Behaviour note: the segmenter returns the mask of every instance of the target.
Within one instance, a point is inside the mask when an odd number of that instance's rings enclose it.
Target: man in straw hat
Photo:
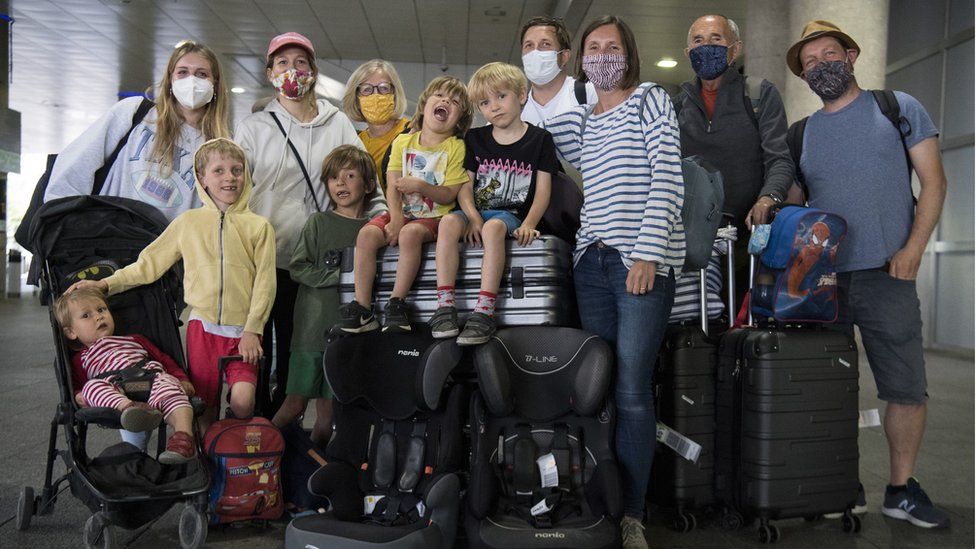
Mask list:
[[[823,107],[805,121],[805,129],[791,129],[790,146],[800,157],[797,168],[800,181],[805,182],[810,206],[839,214],[849,222],[848,237],[836,255],[841,312],[837,327],[853,333],[853,324],[858,324],[868,360],[878,386],[878,397],[887,402],[884,425],[889,447],[890,475],[882,509],[884,514],[926,528],[946,528],[950,521],[946,513],[935,507],[912,475],[925,428],[927,395],[922,346],[922,322],[915,280],[926,244],[940,216],[947,184],[939,150],[938,133],[926,111],[916,99],[899,91],[894,93],[901,118],[896,125],[882,110],[884,100],[858,87],[853,70],[861,50],[855,41],[832,23],[818,20],[807,23],[799,40],[787,51],[787,65],[823,100]],[[910,177],[913,168],[922,188],[915,204]]]

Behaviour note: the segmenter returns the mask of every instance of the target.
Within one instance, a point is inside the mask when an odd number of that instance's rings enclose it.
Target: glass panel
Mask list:
[[[941,1],[935,2],[926,2],[923,7],[916,0],[891,0],[889,11],[888,51],[887,60],[889,64],[896,62],[908,56],[937,45],[944,38],[945,14],[945,3]]]
[[[943,161],[948,183],[946,200],[943,208],[938,235],[940,241],[973,241],[974,227],[974,153],[973,146],[951,150],[943,152]]]
[[[939,126],[941,97],[942,63],[942,54],[937,54],[888,75],[885,88],[906,92],[921,102],[937,127]]]
[[[974,108],[973,101],[974,79],[974,42],[972,39],[947,50],[946,109],[944,136],[948,138],[974,133]]]
[[[974,5],[972,0],[950,0],[949,23],[949,36],[953,36],[957,33],[967,29],[972,29],[974,25]]]
[[[936,304],[936,344],[974,349],[974,319],[973,315],[974,301],[974,257],[972,252],[940,254],[938,268],[938,282]]]

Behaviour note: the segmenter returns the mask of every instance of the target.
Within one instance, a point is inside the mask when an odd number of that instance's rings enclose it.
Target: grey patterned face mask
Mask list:
[[[853,79],[852,67],[846,61],[826,61],[818,64],[806,72],[806,80],[812,91],[825,101],[837,100],[848,89]]]

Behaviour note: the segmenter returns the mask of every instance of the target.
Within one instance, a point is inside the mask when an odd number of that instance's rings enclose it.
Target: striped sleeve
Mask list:
[[[581,142],[581,132],[583,115],[585,106],[578,106],[548,121],[546,129],[551,133],[557,151],[562,158],[576,169],[581,170],[582,147]]]
[[[630,259],[651,261],[663,264],[670,250],[683,249],[684,244],[671,241],[677,237],[683,239],[680,214],[683,201],[684,187],[681,166],[679,131],[674,109],[665,91],[659,87],[653,87],[642,106],[642,128],[647,157],[651,170],[651,180],[644,217]]]

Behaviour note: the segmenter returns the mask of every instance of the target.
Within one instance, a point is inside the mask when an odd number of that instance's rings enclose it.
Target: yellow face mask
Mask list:
[[[361,111],[367,123],[373,125],[378,125],[387,122],[393,117],[395,102],[395,96],[392,94],[385,94],[374,93],[368,96],[358,98]]]

